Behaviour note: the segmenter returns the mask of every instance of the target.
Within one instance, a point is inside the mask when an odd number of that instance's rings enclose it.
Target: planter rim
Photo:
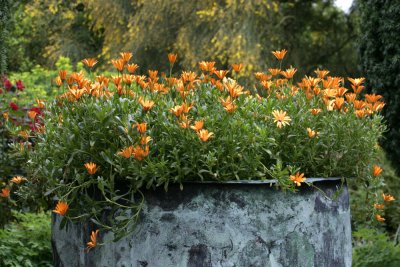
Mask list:
[[[240,180],[220,181],[184,181],[181,183],[186,184],[235,184],[252,184],[256,185],[261,184],[274,184],[278,183],[276,179],[268,179],[266,180]],[[315,182],[328,181],[335,181],[345,179],[342,177],[329,177],[327,178],[306,178],[306,182],[311,183]]]

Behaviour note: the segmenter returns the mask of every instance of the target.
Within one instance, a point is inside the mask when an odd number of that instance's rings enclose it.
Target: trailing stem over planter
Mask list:
[[[49,104],[43,116],[44,129],[36,134],[36,146],[29,156],[30,177],[26,184],[31,190],[57,196],[60,200],[55,212],[64,216],[64,220],[90,219],[102,229],[113,230],[118,238],[130,232],[139,213],[143,196],[140,190],[160,186],[167,188],[170,183],[180,183],[182,189],[184,181],[215,181],[276,179],[279,188],[293,190],[306,181],[306,177],[362,177],[359,181],[376,182],[378,176],[372,175],[372,168],[378,148],[377,142],[385,128],[378,113],[385,105],[377,94],[361,96],[364,78],[348,79],[351,89],[344,88],[346,79],[330,76],[327,70],[316,70],[313,77],[304,77],[298,82],[294,82],[295,68],[282,69],[283,61],[287,50],[273,52],[278,62],[276,67],[255,74],[260,83],[246,89],[235,79],[242,68],[242,64],[234,64],[230,70],[218,70],[213,62],[199,62],[200,72],[185,71],[175,76],[172,71],[177,55],[169,54],[170,68],[168,73],[160,73],[156,70],[148,70],[148,75],[137,75],[138,66],[130,62],[132,53],[121,53],[121,57],[111,61],[118,72],[110,77],[93,72],[96,59],[84,59],[88,71],[68,73],[62,70],[55,81],[62,93],[53,103]],[[94,229],[87,248],[96,246],[99,232]]]

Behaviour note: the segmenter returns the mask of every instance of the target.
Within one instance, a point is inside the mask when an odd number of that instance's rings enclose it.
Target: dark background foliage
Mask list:
[[[383,112],[386,118],[389,129],[382,144],[387,152],[390,159],[400,171],[400,33],[400,1],[387,1],[363,0],[359,1],[360,15],[360,44],[359,48],[360,54],[360,63],[363,73],[366,77],[367,91],[374,92],[383,95],[387,104]]]

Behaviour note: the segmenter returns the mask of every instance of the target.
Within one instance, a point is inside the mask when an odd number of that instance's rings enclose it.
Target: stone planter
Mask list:
[[[264,182],[236,183],[184,183],[184,190],[180,191],[178,186],[171,186],[166,194],[162,189],[145,192],[145,204],[137,230],[134,234],[117,242],[98,247],[87,253],[83,252],[92,228],[87,224],[68,225],[68,230],[59,230],[60,216],[53,215],[52,241],[55,266],[138,267],[206,267],[291,266],[351,266],[351,231],[348,192],[346,184],[336,200],[329,199],[341,184],[340,178],[314,182],[323,192],[304,185],[297,193],[283,192]],[[111,238],[111,233],[101,233],[100,241]]]

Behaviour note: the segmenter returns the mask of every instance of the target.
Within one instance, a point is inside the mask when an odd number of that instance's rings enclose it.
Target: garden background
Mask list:
[[[19,106],[28,109],[34,105],[36,99],[51,100],[59,93],[53,83],[59,69],[83,70],[82,58],[95,57],[99,62],[94,69],[104,71],[112,71],[109,61],[123,51],[133,52],[133,61],[140,66],[138,73],[147,69],[169,70],[166,54],[171,52],[179,54],[175,71],[195,68],[200,60],[216,60],[218,65],[227,70],[232,63],[244,63],[238,79],[243,84],[249,84],[255,79],[254,72],[266,69],[272,65],[270,51],[286,48],[289,52],[286,57],[299,71],[299,76],[310,75],[317,68],[330,70],[333,75],[347,77],[366,77],[366,91],[383,95],[387,106],[382,110],[389,128],[380,144],[383,149],[380,165],[383,169],[384,183],[378,185],[398,198],[400,194],[400,69],[400,5],[397,1],[357,0],[346,13],[329,0],[297,1],[276,1],[268,0],[238,1],[228,0],[224,1],[208,0],[200,1],[166,0],[133,1],[125,0],[30,0],[0,0],[0,70],[2,75],[14,84],[20,79],[25,87],[16,100]],[[49,209],[48,204],[44,203],[30,207],[14,203],[13,208],[0,206],[0,266],[51,266],[50,214],[42,211]],[[391,204],[385,212],[386,223],[365,220],[365,200],[371,188],[358,186],[355,182],[349,181],[351,187],[352,221],[354,239],[353,266],[398,266],[400,259],[399,235],[400,210],[397,204]],[[2,138],[0,164],[0,183],[7,180],[17,172],[24,175],[24,164],[11,154],[4,136]]]

